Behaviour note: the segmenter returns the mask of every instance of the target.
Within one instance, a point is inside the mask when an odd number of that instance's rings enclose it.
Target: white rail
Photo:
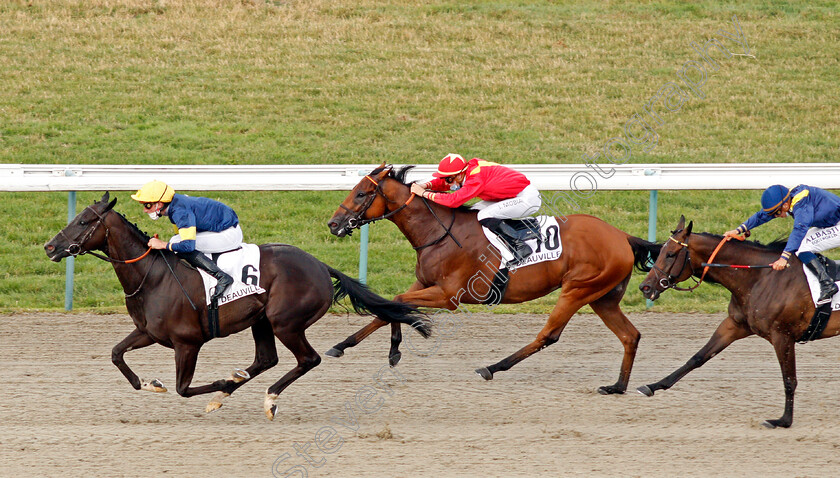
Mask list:
[[[156,179],[167,182],[177,190],[209,191],[232,190],[350,190],[359,180],[359,175],[376,168],[375,164],[331,165],[275,165],[185,166],[0,164],[0,191],[74,191],[135,190],[144,183]],[[537,188],[543,190],[691,190],[714,189],[763,189],[772,184],[781,183],[789,186],[804,184],[830,189],[840,189],[840,163],[796,163],[792,164],[764,163],[733,164],[725,163],[689,164],[633,164],[613,165],[609,164],[518,164],[509,166],[526,174]],[[408,176],[408,180],[427,179],[435,169],[434,165],[417,165]]]

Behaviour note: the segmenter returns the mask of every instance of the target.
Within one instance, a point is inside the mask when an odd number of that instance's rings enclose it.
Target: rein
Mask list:
[[[424,198],[422,198],[426,206],[438,222],[445,230],[444,234],[437,239],[427,244],[420,246],[414,247],[415,250],[419,250],[436,244],[440,242],[448,236],[452,237],[453,241],[461,248],[464,248],[453,234],[452,236],[451,230],[456,218],[455,210],[452,211],[452,217],[449,227],[445,226],[428,203],[428,201]]]
[[[668,239],[681,246],[681,250],[684,248],[686,252],[684,262],[680,272],[676,275],[669,274],[660,268],[654,267],[657,272],[657,277],[661,273],[667,277],[660,279],[660,285],[665,289],[673,289],[679,291],[692,291],[700,286],[704,279],[710,267],[729,267],[726,265],[713,263],[715,257],[725,243],[729,241],[732,237],[723,237],[715,248],[709,258],[707,263],[702,263],[703,269],[699,280],[695,280],[696,283],[692,286],[687,288],[678,287],[673,280],[680,276],[687,266],[691,269],[691,277],[694,278],[694,270],[690,260],[689,253],[688,244],[677,240],[672,236]],[[734,236],[738,240],[743,241],[746,237]],[[741,266],[735,268],[750,268],[750,266]]]
[[[348,225],[351,229],[356,229],[368,224],[384,219],[388,219],[404,209],[412,202],[416,195],[412,193],[408,200],[402,205],[394,210],[372,219],[365,219],[363,216],[371,206],[378,193],[388,202],[392,202],[384,193],[381,188],[381,184],[366,174],[365,178],[372,182],[376,186],[373,192],[367,194],[371,197],[357,213],[342,204],[338,206],[351,214]],[[464,248],[451,232],[452,227],[456,218],[455,210],[452,211],[452,219],[449,226],[445,226],[429,204],[425,198],[421,198],[433,216],[445,231],[443,235],[429,243],[421,246],[413,247],[416,251],[439,243],[448,236],[451,237],[460,248]]]
[[[368,193],[370,198],[359,212],[354,214],[352,210],[342,204],[338,205],[344,210],[353,215],[348,221],[348,226],[353,229],[356,229],[367,224],[373,223],[380,220],[389,218],[409,205],[413,200],[416,195],[412,193],[408,200],[402,205],[396,209],[376,218],[366,219],[362,217],[371,206],[376,197],[377,193],[381,195],[388,203],[391,200],[382,192],[380,184],[368,175],[364,177],[371,181],[376,187],[372,194]]]
[[[151,246],[147,251],[137,258],[125,260],[114,259],[106,255],[99,254],[89,250],[83,250],[82,245],[90,239],[101,223],[105,228],[105,242],[107,242],[110,230],[104,223],[104,217],[89,206],[84,208],[94,213],[99,219],[89,228],[78,242],[74,242],[64,233],[64,229],[58,233],[70,244],[64,251],[74,257],[90,253],[93,256],[111,263],[118,263],[129,264],[137,262],[143,259],[152,251]]]
[[[73,257],[89,254],[110,263],[129,264],[135,263],[145,258],[152,251],[151,247],[139,257],[133,259],[123,260],[111,258],[107,254],[103,255],[89,250],[82,249],[82,245],[90,239],[101,224],[105,229],[105,242],[107,245],[110,230],[104,222],[105,217],[92,208],[92,205],[85,208],[90,210],[99,218],[82,236],[81,240],[74,242],[65,234],[63,229],[59,233],[69,244],[65,251]],[[171,266],[161,251],[161,256],[193,309],[197,311],[197,308]],[[135,296],[142,288],[151,270],[157,256],[154,256],[140,284],[134,292],[125,295],[126,299]]]

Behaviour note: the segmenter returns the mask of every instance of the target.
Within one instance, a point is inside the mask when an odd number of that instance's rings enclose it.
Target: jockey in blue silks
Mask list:
[[[820,188],[804,185],[799,185],[790,190],[782,185],[773,185],[765,190],[761,198],[762,209],[754,214],[736,229],[725,232],[724,237],[739,235],[773,219],[790,215],[794,218],[793,228],[781,257],[772,264],[773,270],[781,270],[786,267],[792,253],[796,253],[798,258],[818,277],[820,288],[820,295],[817,301],[817,305],[830,302],[832,297],[838,292],[838,288],[815,253],[825,251],[840,246],[840,197]]]
[[[174,225],[178,233],[167,242],[154,237],[149,240],[148,247],[155,249],[165,249],[175,252],[193,266],[206,271],[218,281],[211,297],[211,306],[217,302],[224,292],[233,282],[233,278],[218,267],[205,253],[220,253],[238,249],[242,244],[243,236],[238,217],[232,208],[218,201],[201,197],[192,197],[175,193],[174,189],[162,181],[151,181],[130,197],[143,205],[144,211],[154,220],[166,215]]]

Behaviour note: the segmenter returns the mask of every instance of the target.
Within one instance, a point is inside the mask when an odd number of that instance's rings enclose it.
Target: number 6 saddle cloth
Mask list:
[[[559,225],[555,216],[539,216],[520,220],[504,220],[517,229],[527,228],[534,232],[538,229],[540,234],[532,234],[533,238],[525,241],[531,248],[533,253],[516,266],[517,268],[542,262],[554,260],[560,257],[562,250],[562,245],[559,234]],[[504,241],[486,228],[482,228],[489,242],[499,251],[498,255],[502,258],[500,268],[504,267],[514,258]]]
[[[249,295],[264,293],[264,289],[259,286],[260,276],[259,264],[260,260],[260,251],[258,245],[242,243],[241,248],[229,252],[209,254],[211,258],[219,268],[231,276],[235,280],[218,302],[219,306]],[[212,291],[218,281],[203,270],[199,270],[205,286],[205,302],[209,304]]]

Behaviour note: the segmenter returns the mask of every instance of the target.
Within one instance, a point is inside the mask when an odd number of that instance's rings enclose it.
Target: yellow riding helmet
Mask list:
[[[155,180],[146,184],[139,189],[136,194],[130,196],[132,199],[141,203],[171,202],[175,193],[174,189],[165,183],[164,182]]]

